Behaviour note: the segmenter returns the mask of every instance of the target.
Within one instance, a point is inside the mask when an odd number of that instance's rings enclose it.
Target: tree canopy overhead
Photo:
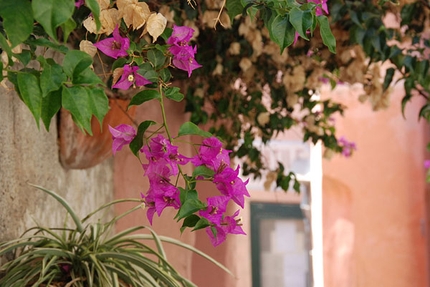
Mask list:
[[[108,109],[107,96],[117,94],[124,86],[128,89],[149,85],[140,76],[151,82],[163,81],[162,91],[166,97],[176,101],[185,99],[191,122],[211,126],[209,131],[225,140],[228,149],[234,151],[229,155],[244,158],[243,172],[258,177],[267,168],[259,150],[253,143],[256,137],[266,143],[284,131],[298,126],[303,132],[303,141],[321,142],[326,149],[349,156],[354,148],[353,143],[337,136],[333,115],[343,113],[345,107],[331,99],[321,100],[318,96],[320,86],[329,83],[333,88],[339,84],[363,84],[363,93],[358,100],[369,103],[374,111],[386,108],[390,103],[391,87],[399,80],[405,88],[402,110],[413,97],[422,97],[426,100],[418,116],[423,120],[430,121],[429,29],[430,7],[427,1],[373,1],[311,0],[307,1],[285,0],[265,0],[261,1],[241,0],[170,1],[104,0],[73,1],[69,0],[1,0],[0,5],[0,44],[2,55],[0,80],[9,80],[37,120],[49,128],[52,117],[62,108],[69,110],[78,126],[90,133],[90,120],[94,116],[102,120]],[[187,41],[190,63],[179,62],[179,56],[165,47],[175,25],[192,27],[194,34]],[[286,190],[295,176],[280,165],[275,171],[277,185]],[[131,96],[132,103],[137,105],[160,96],[155,93],[137,89]],[[107,39],[116,39],[109,42],[111,46],[120,43],[112,57],[98,43]],[[48,54],[49,49],[64,55],[61,61],[54,60]],[[181,83],[182,91],[166,84],[172,81]],[[387,19],[393,19],[397,25],[388,24]]]

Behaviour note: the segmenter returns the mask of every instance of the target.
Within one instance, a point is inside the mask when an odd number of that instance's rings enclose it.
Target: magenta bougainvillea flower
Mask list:
[[[113,154],[122,149],[123,146],[128,144],[134,139],[136,135],[136,131],[132,126],[124,124],[121,124],[114,128],[110,126],[108,127],[113,139],[112,150]]]
[[[229,167],[224,168],[221,172],[215,174],[213,181],[218,189],[223,195],[228,196],[237,204],[243,208],[244,208],[244,196],[249,197],[250,195],[247,190],[246,186],[248,182],[248,180],[245,182],[238,176],[239,172],[239,165],[235,171]]]
[[[173,175],[178,175],[178,164],[183,165],[189,162],[191,159],[180,154],[179,154],[177,146],[172,145],[168,139],[161,135],[157,135],[157,136],[151,139],[148,146],[143,146],[142,151],[146,157],[151,163],[155,163],[161,159],[163,159],[166,165],[169,165],[171,169]]]
[[[338,141],[339,146],[343,147],[342,148],[342,155],[346,157],[350,157],[357,148],[355,143],[354,142],[350,142],[344,137],[340,137]]]
[[[167,44],[181,46],[187,45],[191,38],[192,38],[194,31],[195,30],[191,28],[186,26],[179,26],[175,25],[174,24],[173,29],[171,36],[167,39]]]
[[[179,189],[171,182],[170,178],[178,175],[179,171],[178,165],[186,164],[190,159],[178,153],[178,147],[171,144],[171,142],[162,135],[158,135],[150,140],[147,146],[144,146],[141,150],[148,161],[148,163],[142,165],[145,173],[149,180],[149,189],[146,195],[143,196],[145,204],[149,207],[147,213],[148,219],[152,225],[152,219],[155,212],[159,217],[163,210],[168,207],[172,207],[175,209],[180,209]]]
[[[324,15],[323,11],[327,14],[329,14],[327,2],[327,0],[309,0],[306,2],[312,2],[318,5],[316,8],[315,13],[316,16],[319,16]],[[319,6],[320,5],[322,6]]]
[[[113,88],[121,89],[124,90],[128,90],[131,86],[135,87],[138,86],[142,86],[152,83],[136,71],[140,68],[137,66],[133,66],[125,65],[123,68],[123,73],[120,78],[112,87]]]
[[[130,42],[129,38],[120,36],[118,27],[117,25],[113,31],[113,37],[107,38],[98,42],[94,44],[98,49],[106,55],[112,58],[116,59],[120,57],[128,56],[127,49],[129,49],[130,43]]]
[[[156,189],[154,193],[153,192],[154,195],[155,209],[158,215],[159,216],[160,216],[163,210],[167,207],[172,207],[175,209],[179,209],[180,205],[179,193],[179,189],[177,188],[173,185],[168,185],[161,189]]]
[[[197,155],[192,158],[192,163],[196,166],[204,165],[214,171],[220,171],[227,166],[230,165],[230,159],[229,154],[231,151],[223,148],[221,142],[218,138],[214,137],[210,137],[205,139],[204,139],[200,147]]]
[[[169,50],[173,57],[172,63],[177,68],[188,72],[188,77],[190,77],[193,70],[201,67],[195,59],[195,55],[198,49],[189,45],[188,43],[194,33],[194,29],[184,26],[178,26],[174,25],[172,35],[168,38],[167,43],[170,45]]]
[[[194,57],[196,53],[196,47],[186,46],[182,47],[182,48],[178,54],[174,55],[172,63],[177,68],[188,72],[188,77],[190,77],[192,73],[192,71],[198,68],[203,67],[199,64],[198,64]]]
[[[241,220],[234,218],[239,215],[239,209],[231,216],[227,216],[222,220],[220,224],[211,226],[205,229],[208,235],[213,246],[217,246],[225,241],[228,234],[242,234],[246,235],[242,228],[238,222]]]
[[[426,160],[425,159],[424,164],[425,169],[430,169],[430,160]]]
[[[78,8],[83,5],[85,4],[85,0],[77,0],[75,3],[75,7]]]
[[[200,211],[199,214],[200,216],[205,218],[210,222],[217,225],[220,225],[223,217],[224,212],[226,211],[228,202],[230,201],[230,197],[224,196],[215,196],[213,197],[209,197],[207,200],[208,204],[206,209]]]

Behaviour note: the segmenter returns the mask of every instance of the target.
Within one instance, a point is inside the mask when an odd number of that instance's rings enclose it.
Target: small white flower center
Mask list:
[[[131,74],[127,76],[129,77],[127,78],[129,82],[134,82],[134,75]]]

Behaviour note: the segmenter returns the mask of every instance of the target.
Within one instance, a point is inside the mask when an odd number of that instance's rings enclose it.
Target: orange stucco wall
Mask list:
[[[430,130],[425,121],[416,121],[421,102],[418,98],[407,105],[404,119],[400,112],[400,103],[403,93],[400,87],[395,89],[391,97],[391,107],[384,111],[372,112],[370,106],[357,102],[360,88],[343,86],[337,89],[329,95],[345,104],[348,108],[343,119],[339,118],[337,124],[339,136],[344,136],[358,145],[357,152],[351,158],[335,157],[331,160],[323,161],[323,200],[324,264],[325,287],[359,286],[374,287],[386,286],[395,287],[428,286],[428,260],[426,204],[426,187],[423,163],[427,155],[425,149]]]

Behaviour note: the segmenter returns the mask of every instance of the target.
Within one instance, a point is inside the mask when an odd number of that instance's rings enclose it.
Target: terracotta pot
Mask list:
[[[66,110],[62,109],[60,113],[59,134],[60,161],[65,169],[83,169],[92,167],[100,163],[112,155],[112,138],[107,126],[109,125],[114,127],[120,124],[132,124],[132,118],[135,112],[134,107],[126,111],[129,100],[115,99],[109,99],[110,109],[105,117],[101,128],[97,119],[92,118],[92,126],[93,136],[88,135],[80,130],[73,121],[70,113]]]

